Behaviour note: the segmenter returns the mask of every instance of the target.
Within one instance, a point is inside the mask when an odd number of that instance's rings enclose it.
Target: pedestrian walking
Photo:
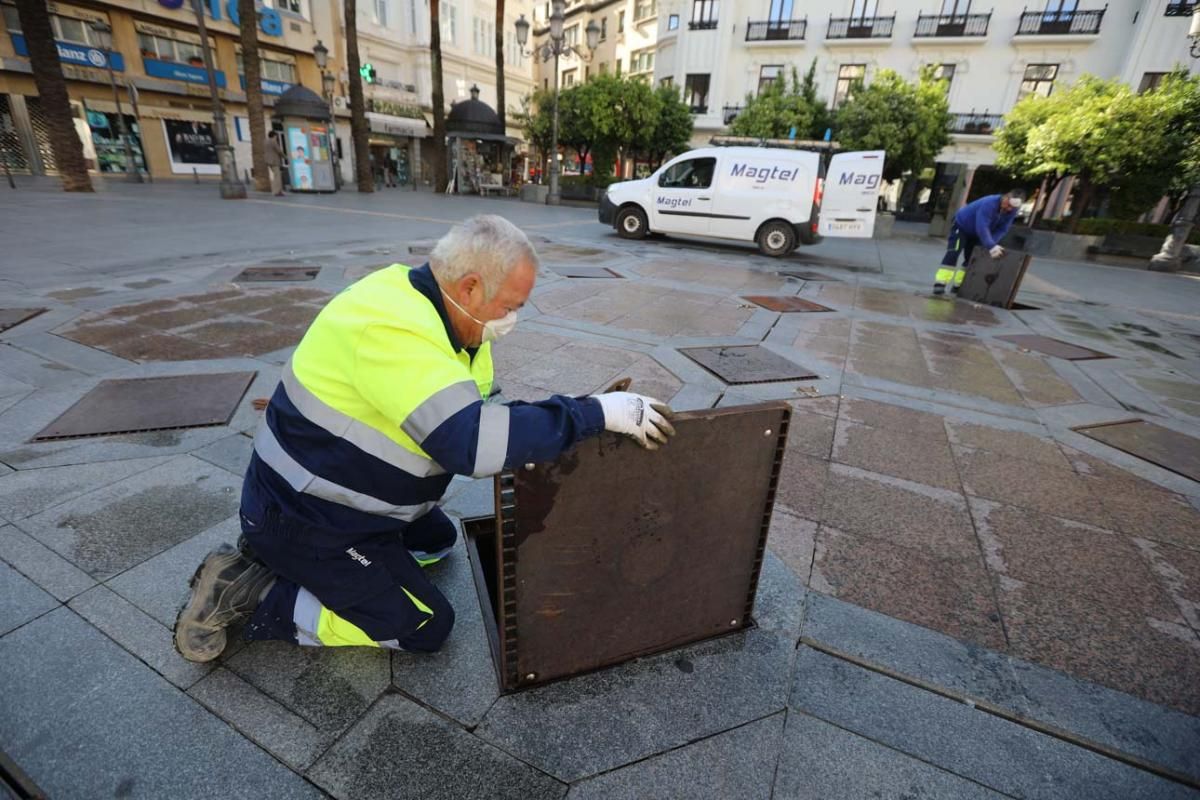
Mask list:
[[[964,206],[956,213],[948,238],[947,249],[940,268],[936,271],[933,292],[937,296],[944,293],[947,285],[951,285],[953,292],[957,293],[965,277],[965,269],[958,269],[960,257],[963,265],[969,264],[972,252],[977,245],[982,244],[993,259],[1002,257],[1004,250],[998,243],[1010,229],[1026,196],[1024,189],[1015,188],[1006,193],[986,196]]]
[[[283,196],[281,171],[284,158],[284,149],[280,141],[278,132],[273,130],[269,132],[265,155],[266,163],[270,177],[271,192],[276,196]]]

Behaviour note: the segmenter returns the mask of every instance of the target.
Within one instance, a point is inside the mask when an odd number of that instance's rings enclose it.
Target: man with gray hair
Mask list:
[[[415,269],[397,264],[368,276],[332,299],[309,328],[284,370],[258,431],[243,488],[239,548],[223,545],[208,555],[190,580],[191,592],[175,623],[175,647],[189,661],[208,662],[223,652],[228,625],[249,617],[245,638],[281,640],[316,646],[356,645],[420,651],[437,651],[451,631],[455,612],[421,569],[449,555],[457,535],[452,521],[436,506],[454,475],[488,476],[524,463],[551,461],[583,439],[606,429],[631,436],[644,447],[655,450],[673,434],[668,407],[651,398],[621,391],[580,398],[556,396],[537,403],[488,403],[493,383],[491,343],[512,329],[534,286],[539,260],[526,235],[504,218],[484,214],[456,226],[436,244],[428,264]]]

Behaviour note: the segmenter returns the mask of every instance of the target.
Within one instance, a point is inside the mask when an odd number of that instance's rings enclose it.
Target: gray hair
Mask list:
[[[536,271],[539,266],[539,259],[527,236],[511,222],[497,215],[485,214],[472,217],[455,226],[437,242],[430,255],[429,262],[435,278],[443,285],[453,283],[472,272],[481,276],[486,300],[494,297],[507,276],[520,262],[527,261]]]

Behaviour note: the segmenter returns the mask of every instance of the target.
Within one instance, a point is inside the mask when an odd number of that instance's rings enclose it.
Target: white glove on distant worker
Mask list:
[[[992,247],[989,251],[990,256],[994,259],[997,259],[1004,255],[1005,250],[998,244]]]
[[[674,415],[669,406],[653,398],[629,392],[610,392],[593,396],[602,406],[606,430],[631,436],[643,447],[650,450],[656,450],[676,433],[669,420]]]

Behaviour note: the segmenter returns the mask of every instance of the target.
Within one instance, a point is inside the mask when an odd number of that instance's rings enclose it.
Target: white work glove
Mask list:
[[[1001,246],[997,244],[992,247],[989,251],[990,256],[994,259],[998,259],[1003,255],[1005,251]]]
[[[602,406],[606,430],[630,436],[646,449],[655,450],[667,442],[668,438],[676,433],[669,420],[674,414],[667,405],[653,398],[629,392],[610,392],[593,396]]]

